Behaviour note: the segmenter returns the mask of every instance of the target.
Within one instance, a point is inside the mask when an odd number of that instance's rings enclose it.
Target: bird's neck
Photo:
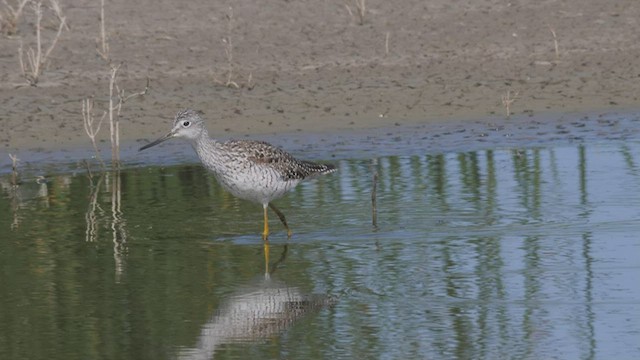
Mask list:
[[[206,130],[202,135],[196,139],[191,143],[198,156],[207,169],[216,172],[217,169],[221,162],[220,160],[222,156],[221,151],[221,144],[217,141],[209,137]]]

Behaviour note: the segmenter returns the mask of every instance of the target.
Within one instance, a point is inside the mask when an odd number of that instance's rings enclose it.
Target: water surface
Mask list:
[[[83,169],[52,175],[45,182],[26,177],[20,187],[11,187],[8,173],[1,178],[0,229],[0,359],[41,359],[288,358],[294,359],[413,358],[632,359],[640,354],[640,176],[640,141],[604,141],[441,153],[413,151],[404,155],[335,160],[340,172],[303,184],[276,204],[287,216],[295,236],[290,241],[274,215],[268,265],[260,238],[262,208],[227,195],[198,164],[138,167],[89,176]],[[373,172],[377,172],[377,226],[372,225],[371,195]]]

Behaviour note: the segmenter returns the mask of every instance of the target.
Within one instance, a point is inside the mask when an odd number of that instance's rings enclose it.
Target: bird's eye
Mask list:
[[[191,125],[190,121],[183,121],[183,124],[182,122],[183,127],[187,128],[188,127]]]

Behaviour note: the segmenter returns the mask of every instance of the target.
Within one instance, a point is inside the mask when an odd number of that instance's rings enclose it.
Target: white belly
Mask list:
[[[259,166],[254,166],[238,171],[215,172],[215,176],[224,189],[239,198],[259,203],[264,204],[281,197],[287,192],[296,186],[301,180],[283,180],[281,176],[270,168]]]

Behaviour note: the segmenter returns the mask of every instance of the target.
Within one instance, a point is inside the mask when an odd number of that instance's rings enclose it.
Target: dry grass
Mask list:
[[[232,36],[234,27],[233,7],[229,7],[228,12],[225,16],[227,24],[227,34],[222,39],[226,60],[227,62],[225,80],[220,80],[214,72],[213,76],[213,80],[216,84],[231,88],[237,89],[244,87],[251,89],[255,86],[252,81],[252,72],[249,73],[247,81],[244,83],[239,83],[233,79],[235,74],[236,65],[234,59]]]
[[[512,93],[511,90],[507,90],[506,94],[502,95],[502,103],[505,109],[507,118],[510,117],[511,113],[511,105],[517,100],[519,95],[519,91],[514,91],[516,92]]]
[[[31,86],[36,86],[49,60],[51,53],[56,46],[63,30],[67,28],[66,19],[61,9],[57,0],[49,0],[50,7],[48,8],[53,11],[58,22],[58,28],[56,33],[53,37],[47,49],[43,51],[43,47],[42,30],[43,30],[42,21],[44,12],[42,4],[42,1],[34,1],[31,6],[36,18],[35,28],[36,32],[36,45],[35,49],[31,47],[24,52],[22,42],[20,43],[19,52],[19,60],[21,71],[24,77]],[[26,63],[24,59],[26,53]]]
[[[385,35],[385,56],[388,56],[389,54],[389,43],[390,33],[388,30]]]
[[[356,14],[354,16],[354,13],[348,3],[349,2],[345,3],[345,6],[350,16],[355,20],[357,15],[357,21],[359,25],[363,25],[365,21],[366,9],[366,0],[353,0],[353,4],[356,10]]]
[[[557,61],[560,57],[558,40],[555,29],[550,25],[547,25],[553,37],[554,43],[555,57]]]
[[[92,145],[96,154],[96,157],[100,163],[102,168],[104,169],[105,165],[100,154],[96,141],[96,137],[107,114],[107,112],[105,111],[96,125],[95,124],[95,118],[93,112],[94,103],[93,98],[87,98],[82,101],[82,111],[84,128],[86,133],[89,137],[92,143]]]
[[[8,0],[3,0],[3,6],[0,10],[0,33],[7,35],[15,35],[17,32],[17,25],[20,18],[23,12],[25,6],[30,0],[18,0],[14,5],[10,4]]]
[[[102,115],[99,121],[96,122],[94,114],[94,103],[92,98],[87,98],[82,101],[82,111],[84,128],[87,135],[90,139],[96,155],[103,169],[105,168],[104,163],[101,157],[96,141],[96,137],[105,118],[108,118],[109,123],[112,166],[118,167],[120,163],[120,120],[122,108],[125,103],[133,98],[146,95],[149,91],[149,78],[144,89],[145,90],[127,95],[125,91],[118,86],[117,77],[122,64],[110,66],[109,79],[109,97],[107,109]]]
[[[109,88],[109,105],[107,113],[108,114],[110,129],[110,136],[112,151],[112,164],[119,166],[120,160],[120,140],[119,136],[120,132],[120,116],[123,104],[135,97],[147,95],[149,91],[149,80],[147,77],[147,82],[144,90],[142,91],[126,95],[124,89],[120,89],[117,83],[117,74],[122,64],[116,66],[111,65]],[[117,97],[117,104],[115,101]]]
[[[96,41],[99,48],[97,50],[98,53],[105,61],[110,62],[110,53],[109,49],[108,36],[105,29],[105,21],[104,4],[104,0],[101,0],[100,24],[101,35],[100,38]]]

